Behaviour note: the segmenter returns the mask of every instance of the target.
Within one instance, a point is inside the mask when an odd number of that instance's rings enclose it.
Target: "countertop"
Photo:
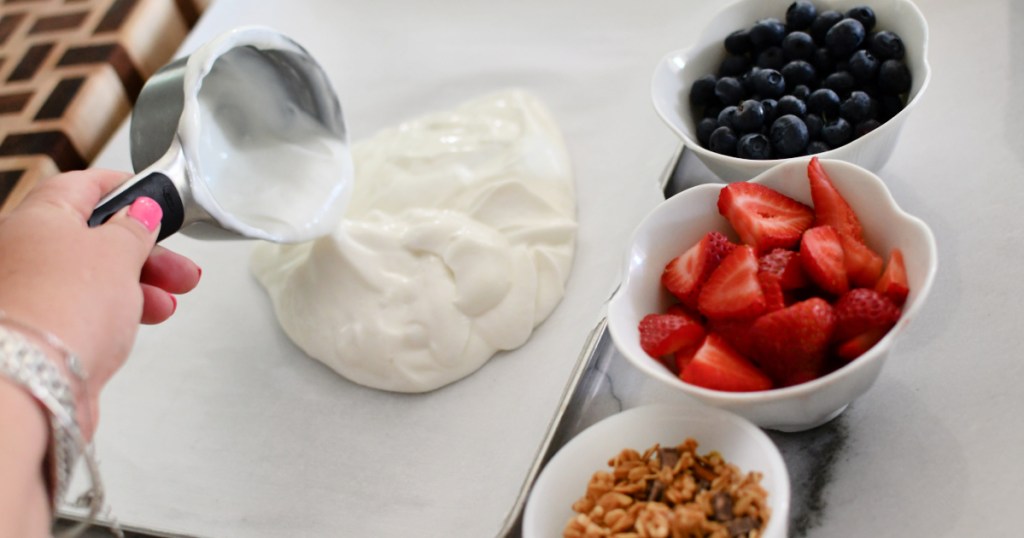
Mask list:
[[[908,120],[892,159],[880,172],[900,206],[930,224],[938,244],[939,270],[931,296],[894,350],[877,383],[838,418],[816,430],[799,434],[771,434],[785,455],[794,484],[793,537],[1016,535],[1020,528],[1014,516],[1024,472],[1018,452],[1024,444],[1024,407],[1021,315],[1024,219],[1024,138],[1017,132],[1024,123],[1024,3],[1007,1],[922,0],[917,3],[930,25],[931,85]],[[181,50],[186,52],[222,31],[241,24],[270,25],[302,42],[333,76],[355,141],[385,126],[507,86],[525,87],[545,98],[565,130],[581,192],[593,178],[614,175],[621,184],[598,186],[635,193],[622,200],[629,208],[614,216],[581,214],[579,220],[616,218],[619,231],[601,238],[581,232],[579,250],[607,273],[607,286],[594,290],[599,306],[614,286],[627,236],[642,214],[658,200],[657,176],[678,144],[648,102],[650,74],[663,53],[689,45],[716,8],[717,2],[531,1],[512,3],[302,1],[249,3],[238,0],[219,0],[213,3]],[[288,506],[288,500],[245,495],[209,480],[246,480],[242,468],[215,475],[163,475],[146,465],[202,470],[202,462],[187,461],[197,445],[227,450],[253,442],[302,447],[302,439],[272,439],[289,432],[262,431],[260,439],[232,439],[233,424],[222,439],[167,437],[184,425],[170,412],[141,422],[131,414],[150,395],[184,401],[194,394],[187,378],[160,378],[171,370],[137,351],[123,380],[116,377],[104,399],[98,446],[117,516],[135,526],[197,536],[349,536],[379,527],[393,533],[419,525],[424,513],[451,521],[451,514],[470,514],[474,506],[441,506],[420,512],[391,509],[386,503],[352,521],[265,510],[267,506]],[[612,353],[607,366],[614,397],[596,398],[580,413],[602,415],[658,397],[658,389],[633,376],[624,360]],[[311,492],[305,506],[322,516],[373,473]],[[97,161],[99,167],[128,168],[128,138],[123,127]],[[193,315],[224,281],[206,271],[205,291],[183,298],[176,318]],[[218,246],[174,238],[169,244],[202,262],[217,256]],[[517,435],[536,436],[552,417],[538,415],[537,420],[504,428],[512,447]],[[175,322],[143,331],[144,350],[176,337]],[[480,526],[467,516],[467,532],[445,531],[449,535],[481,536],[501,529],[501,521]],[[687,159],[681,172],[696,182],[712,179],[696,159]],[[224,405],[242,405],[253,396],[226,385]],[[533,454],[491,454],[495,458],[518,463],[513,476]],[[565,376],[577,355],[558,350],[566,365],[551,374]],[[316,474],[294,459],[296,481]],[[488,421],[487,412],[466,413],[463,419]],[[188,501],[200,491],[210,502],[200,506]],[[365,56],[390,59],[369,68]],[[583,301],[595,322],[601,309]],[[574,144],[574,137],[589,135],[587,144]],[[569,341],[579,350],[587,335]],[[218,312],[229,325],[230,307]],[[558,398],[543,396],[550,411]],[[213,334],[187,334],[201,342]],[[457,470],[459,461],[438,462]],[[432,535],[428,516],[423,535]]]

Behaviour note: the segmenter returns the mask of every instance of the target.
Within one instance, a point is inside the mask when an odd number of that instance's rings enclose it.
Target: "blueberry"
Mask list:
[[[818,73],[831,73],[835,68],[835,62],[826,48],[822,47],[816,50],[810,61]]]
[[[777,116],[777,101],[774,99],[768,98],[761,100],[761,104],[764,115],[764,125],[770,125],[774,121]]]
[[[725,106],[737,104],[745,95],[742,85],[739,80],[734,77],[723,77],[717,80],[715,87],[715,93],[720,103]]]
[[[733,124],[736,130],[742,133],[748,133],[760,130],[764,124],[764,112],[760,101],[749,99],[742,102],[736,109],[736,114],[733,120]]]
[[[833,120],[828,122],[822,127],[821,134],[821,139],[830,146],[834,148],[841,146],[852,140],[853,134],[853,128],[849,122],[842,117],[838,117]]]
[[[759,69],[752,77],[752,83],[755,93],[764,98],[777,98],[784,94],[785,88],[785,80],[781,73],[773,69]]]
[[[840,108],[840,101],[839,97],[833,90],[825,88],[819,88],[811,93],[807,100],[807,109],[809,113],[821,115],[831,118],[837,116]]]
[[[723,108],[717,101],[717,96],[714,103],[707,106],[704,109],[703,118],[711,118],[717,122],[717,118]]]
[[[713,103],[717,98],[715,92],[717,78],[713,75],[708,74],[701,77],[694,81],[691,87],[689,97],[690,103],[695,106],[704,106]]]
[[[781,46],[787,59],[794,60],[806,60],[811,58],[814,54],[817,48],[813,40],[809,34],[801,31],[793,31],[785,36]]]
[[[737,137],[731,128],[722,126],[713,131],[709,138],[708,147],[711,151],[722,154],[734,156],[736,152]]]
[[[811,92],[808,85],[797,85],[791,90],[790,94],[798,99],[805,101],[809,96]]]
[[[859,138],[879,127],[881,124],[878,120],[874,119],[869,119],[855,125],[854,130],[854,138]]]
[[[769,137],[776,154],[780,157],[790,157],[802,154],[808,143],[808,132],[805,123],[799,118],[793,115],[782,115],[775,120],[770,128]]]
[[[704,118],[698,123],[696,132],[698,141],[702,146],[708,146],[711,134],[718,126],[717,120],[712,118]]]
[[[878,79],[878,88],[882,93],[896,95],[905,93],[909,91],[911,87],[911,75],[908,68],[905,63],[900,60],[889,59],[884,61],[879,68]]]
[[[819,140],[814,140],[807,145],[806,152],[807,155],[811,155],[825,152],[833,149],[824,142]]]
[[[821,130],[824,123],[820,116],[813,114],[808,114],[803,118],[808,130],[809,140],[814,141],[820,139]]]
[[[837,71],[828,75],[822,82],[821,87],[833,90],[841,98],[846,98],[857,85],[855,78],[847,71]]]
[[[828,10],[819,13],[810,26],[810,34],[819,45],[824,44],[827,32],[837,23],[844,19],[844,15],[838,11],[832,10]]]
[[[722,109],[717,119],[718,126],[729,127],[735,129],[735,119],[738,107],[733,104]]]
[[[886,121],[900,112],[904,107],[904,103],[901,97],[897,95],[881,95],[878,99],[879,104],[878,109],[878,116],[881,121]]]
[[[813,3],[806,0],[797,0],[788,7],[785,18],[787,28],[791,30],[802,30],[808,28],[815,19],[817,15],[817,10]]]
[[[868,48],[879,60],[895,59],[899,60],[904,58],[905,52],[904,44],[898,35],[889,31],[881,31],[871,35],[868,44]]]
[[[766,160],[771,158],[771,145],[767,137],[759,133],[749,133],[742,136],[739,140],[737,146],[737,156],[741,158]]]
[[[866,33],[863,25],[857,19],[846,18],[837,23],[829,29],[825,37],[825,44],[831,54],[837,58],[843,58],[847,57],[861,45],[865,38]]]
[[[808,110],[805,102],[791,95],[787,95],[779,99],[776,109],[777,116],[792,115],[803,118]]]
[[[874,100],[866,93],[862,91],[853,91],[847,99],[843,101],[840,107],[840,115],[851,123],[856,124],[872,118],[877,114],[877,106]]]
[[[761,68],[756,66],[752,66],[746,73],[739,77],[744,89],[747,94],[752,94],[756,93],[753,82],[753,77]]]
[[[746,55],[733,54],[729,54],[720,64],[718,72],[718,77],[737,77],[745,73],[750,67],[749,61]]]
[[[784,52],[780,46],[774,46],[766,49],[759,53],[756,61],[756,65],[761,68],[779,70],[785,65],[786,61]]]
[[[749,32],[745,28],[731,33],[725,38],[724,43],[725,49],[731,54],[744,54],[748,52],[753,48],[749,38]]]
[[[854,77],[860,81],[869,81],[874,79],[878,72],[880,63],[874,55],[866,49],[861,49],[853,53],[848,62],[848,70]]]
[[[782,76],[784,77],[787,88],[793,88],[799,85],[807,85],[815,81],[817,77],[814,67],[806,61],[802,60],[793,60],[786,64],[781,71]]]
[[[750,30],[749,33],[750,40],[754,48],[758,50],[762,50],[768,47],[780,45],[786,33],[785,27],[782,22],[774,18],[760,19]]]
[[[857,6],[847,11],[845,16],[859,21],[862,25],[865,31],[869,32],[874,28],[876,21],[876,17],[873,9],[867,6]]]

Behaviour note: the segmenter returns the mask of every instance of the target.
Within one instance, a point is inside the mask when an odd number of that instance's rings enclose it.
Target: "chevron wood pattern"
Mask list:
[[[63,171],[86,167],[127,116],[145,80],[171,57],[210,0],[0,0],[0,216],[15,206],[36,181]]]

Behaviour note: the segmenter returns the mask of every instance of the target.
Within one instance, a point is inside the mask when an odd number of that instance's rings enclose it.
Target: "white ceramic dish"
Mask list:
[[[641,452],[656,443],[675,446],[690,436],[697,441],[699,454],[717,451],[728,461],[738,466],[742,472],[757,471],[763,473],[762,485],[768,492],[768,502],[772,512],[764,538],[782,538],[787,536],[790,490],[789,475],[781,454],[766,434],[749,422],[729,413],[695,403],[691,405],[655,405],[634,408],[607,418],[585,430],[564,446],[547,464],[533,487],[523,518],[523,538],[548,538],[561,536],[567,522],[573,517],[572,504],[582,496],[594,472],[607,469],[607,461],[627,447]]]
[[[822,166],[861,220],[867,245],[885,257],[896,246],[903,251],[910,291],[900,320],[879,343],[846,366],[815,380],[791,387],[748,393],[733,393],[706,389],[685,383],[644,352],[639,344],[638,323],[647,313],[664,312],[671,300],[659,282],[664,266],[709,231],[718,230],[735,238],[727,221],[718,213],[716,205],[722,184],[703,184],[682,192],[660,204],[648,214],[634,231],[627,254],[623,282],[609,303],[608,326],[617,348],[630,362],[644,373],[710,405],[732,411],[763,427],[785,431],[800,431],[820,425],[835,417],[874,383],[899,336],[921,308],[931,289],[937,268],[936,244],[930,228],[922,221],[900,210],[880,177],[847,162],[822,160]],[[778,165],[751,180],[773,188],[804,203],[811,204],[806,168],[809,157]]]
[[[715,174],[725,181],[747,180],[777,164],[802,157],[759,161],[721,155],[704,148],[697,142],[696,125],[688,98],[690,86],[700,76],[717,71],[718,65],[726,53],[722,44],[725,37],[733,31],[751,26],[759,19],[771,17],[783,20],[788,6],[793,0],[741,0],[727,6],[713,18],[692,47],[667,54],[656,67],[652,81],[652,98],[655,109],[669,127],[681,137],[687,147]],[[906,47],[906,61],[913,78],[906,106],[900,113],[870,133],[841,147],[819,154],[821,159],[838,159],[854,163],[873,171],[881,170],[891,155],[902,128],[910,112],[921,99],[930,81],[930,67],[927,60],[928,26],[919,9],[910,0],[813,0],[819,11],[830,9],[843,11],[858,5],[869,5],[877,13],[877,30],[890,30],[900,35]]]

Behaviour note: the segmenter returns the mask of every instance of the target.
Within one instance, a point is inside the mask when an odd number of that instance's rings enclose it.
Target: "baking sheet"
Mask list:
[[[662,52],[680,46],[694,27],[680,3],[652,2],[639,8],[616,2],[515,3],[511,5],[432,4],[428,11],[415,2],[374,3],[313,1],[251,4],[235,0],[217,0],[181,49],[184,54],[222,31],[243,24],[266,24],[296,38],[321,62],[337,88],[355,143],[384,127],[512,85],[533,92],[547,104],[563,130],[575,167],[580,228],[575,262],[562,303],[523,348],[499,355],[470,378],[432,393],[417,395],[388,394],[349,383],[295,348],[277,326],[267,299],[247,270],[250,242],[203,242],[176,235],[165,244],[192,257],[205,268],[199,289],[181,298],[177,315],[162,326],[143,328],[130,361],[105,392],[97,444],[114,512],[127,525],[196,536],[312,536],[345,535],[492,536],[500,533],[515,509],[582,349],[617,281],[625,245],[634,224],[661,198],[657,180],[677,142],[655,116],[648,97],[650,73]],[[129,169],[127,134],[124,127],[96,163],[100,167]],[[714,8],[693,3],[695,14]]]

